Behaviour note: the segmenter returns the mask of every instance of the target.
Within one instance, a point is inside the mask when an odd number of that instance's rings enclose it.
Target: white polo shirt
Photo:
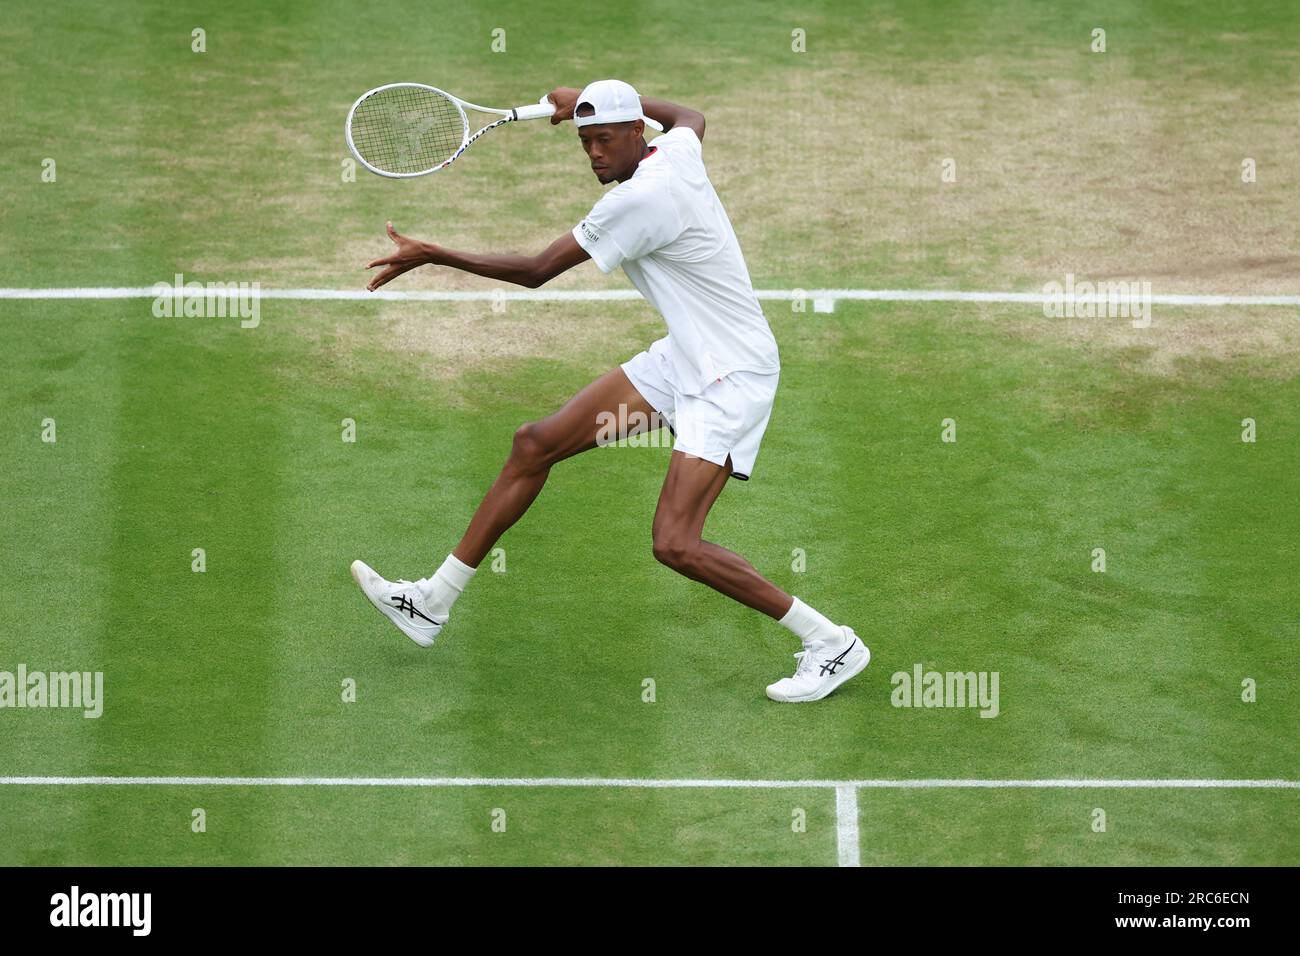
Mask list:
[[[605,193],[572,233],[604,274],[621,265],[631,282],[665,318],[673,346],[673,365],[685,394],[696,394],[732,371],[778,372],[779,358],[776,342],[752,289],[750,277],[732,225],[706,174],[699,137],[690,127],[678,126],[653,141],[654,151],[642,160],[632,177]]]

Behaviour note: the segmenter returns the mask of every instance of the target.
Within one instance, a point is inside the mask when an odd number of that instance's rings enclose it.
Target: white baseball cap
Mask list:
[[[629,122],[640,119],[652,129],[662,132],[663,128],[661,124],[643,114],[639,93],[629,84],[620,80],[608,79],[590,83],[582,90],[575,103],[573,120],[576,126]],[[591,115],[578,116],[578,108],[586,104],[595,110]]]

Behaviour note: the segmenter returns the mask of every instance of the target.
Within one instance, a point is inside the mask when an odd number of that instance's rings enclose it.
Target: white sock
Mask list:
[[[843,633],[840,628],[824,616],[795,597],[789,611],[779,622],[800,638],[805,647],[814,644],[834,645],[843,642]]]
[[[475,574],[477,569],[466,565],[453,555],[449,554],[437,571],[431,577],[420,580],[417,584],[423,595],[430,610],[439,615],[445,615],[463,591]]]

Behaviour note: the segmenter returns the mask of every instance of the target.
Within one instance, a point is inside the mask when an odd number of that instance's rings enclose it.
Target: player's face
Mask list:
[[[640,147],[644,126],[640,119],[632,122],[592,125],[577,128],[579,136],[589,159],[592,171],[603,185],[615,181],[623,181],[632,175],[641,157]]]

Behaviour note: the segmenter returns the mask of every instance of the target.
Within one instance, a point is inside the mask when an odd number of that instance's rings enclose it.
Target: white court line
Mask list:
[[[222,298],[226,297],[299,300],[364,301],[557,301],[561,302],[634,300],[642,297],[632,289],[593,290],[393,291],[375,291],[331,289],[234,289],[203,291],[203,297]],[[781,290],[755,290],[759,300],[790,301],[797,299],[825,300],[1017,303],[1042,305],[1046,296],[1039,292],[978,292],[939,290],[789,289]],[[1101,298],[1105,301],[1183,306],[1300,306],[1300,294],[1260,295],[1196,294],[1152,294],[1148,297],[1128,294]],[[0,299],[88,299],[92,300],[156,298],[161,292],[173,297],[179,290],[165,283],[162,288],[146,287],[0,288]],[[1053,301],[1092,301],[1087,296],[1052,296]]]
[[[853,786],[837,786],[836,791],[836,819],[838,858],[839,865],[843,867],[856,867],[860,865],[860,857],[857,788]]]
[[[861,865],[857,789],[1023,789],[1300,789],[1300,780],[1274,779],[922,779],[911,780],[871,779],[841,781],[813,779],[793,780],[606,778],[398,777],[260,777],[170,776],[0,776],[0,785],[23,786],[171,786],[404,787],[437,788],[464,787],[706,789],[835,789],[837,852],[840,867]]]
[[[248,777],[226,776],[2,776],[0,785],[25,786],[270,786],[308,787],[321,786],[380,787],[510,787],[696,789],[836,789],[864,788],[887,789],[1300,789],[1300,780],[1276,779],[887,779],[833,780],[604,778],[418,777]]]

